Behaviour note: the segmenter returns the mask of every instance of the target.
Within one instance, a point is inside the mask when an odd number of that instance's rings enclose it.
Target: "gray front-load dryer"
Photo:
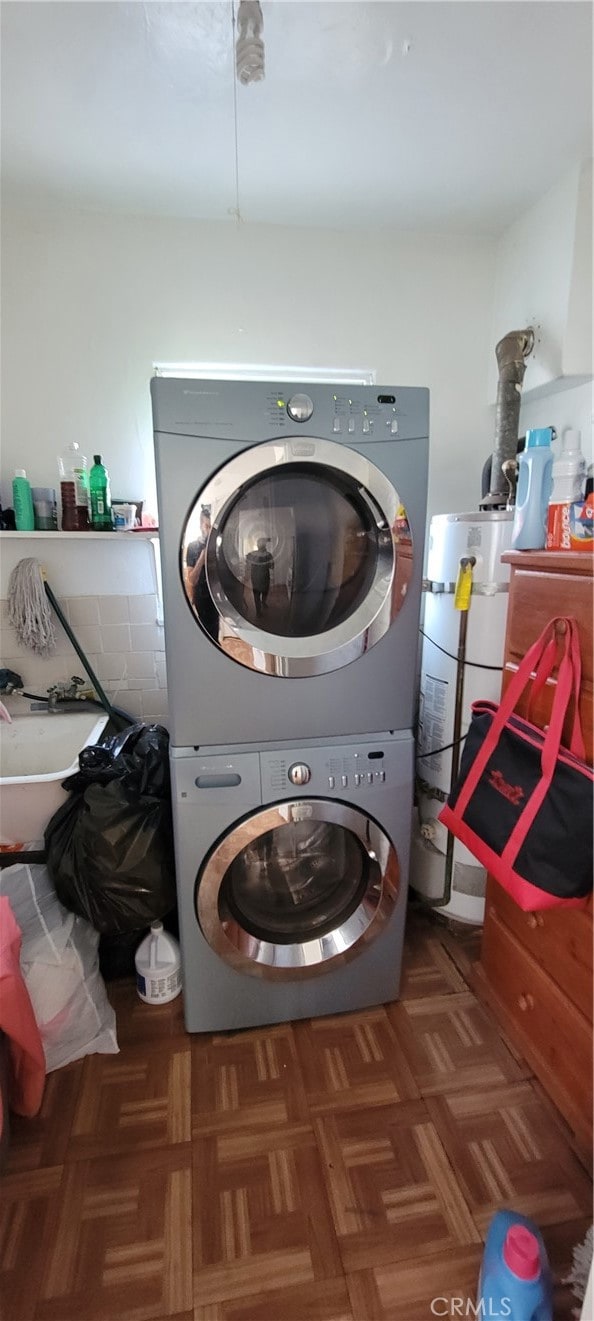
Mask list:
[[[152,382],[171,733],[173,746],[203,746],[350,734],[412,728],[414,712],[414,690],[425,520],[428,454],[428,393],[425,389],[366,386],[341,387],[155,377]]]
[[[189,1031],[221,1031],[346,1011],[394,1000],[398,994],[406,908],[413,773],[413,739],[409,733],[372,739],[220,750],[205,755],[173,749],[171,763],[185,1021]]]

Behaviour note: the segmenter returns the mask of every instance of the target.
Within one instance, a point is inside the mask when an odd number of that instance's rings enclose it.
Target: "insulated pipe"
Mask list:
[[[459,634],[457,656],[454,717],[452,737],[452,750],[449,793],[453,792],[459,774],[462,718],[464,693],[468,621],[472,589],[472,571],[476,564],[476,559],[473,555],[460,558],[455,598],[455,605],[460,611]],[[446,849],[444,887],[442,895],[435,899],[424,899],[425,905],[436,909],[445,907],[449,904],[451,897],[453,874],[455,837],[448,830]],[[469,575],[466,579],[466,592],[463,586],[463,575]]]
[[[523,330],[510,332],[498,343],[495,350],[499,371],[496,403],[495,438],[491,467],[490,491],[480,502],[481,509],[507,508],[508,484],[502,468],[505,461],[516,458],[517,451],[521,390],[526,368],[526,360],[534,346],[534,332],[531,326]]]

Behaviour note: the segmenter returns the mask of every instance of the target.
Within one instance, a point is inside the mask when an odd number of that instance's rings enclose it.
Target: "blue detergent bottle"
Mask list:
[[[530,1219],[512,1211],[499,1210],[491,1222],[486,1241],[480,1275],[476,1316],[484,1321],[553,1321],[551,1276],[545,1246],[538,1228]]]
[[[545,548],[548,508],[552,487],[553,452],[551,448],[553,428],[527,430],[525,451],[519,456],[518,480],[511,543],[514,550],[537,550]]]

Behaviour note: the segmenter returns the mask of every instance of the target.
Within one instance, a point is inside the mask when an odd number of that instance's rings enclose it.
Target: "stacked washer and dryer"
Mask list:
[[[414,712],[428,461],[428,392],[423,389],[225,381],[155,376],[152,382],[170,716],[172,789],[186,1024],[189,1031],[225,1030],[350,1010],[395,999],[398,993],[407,895],[414,773]]]

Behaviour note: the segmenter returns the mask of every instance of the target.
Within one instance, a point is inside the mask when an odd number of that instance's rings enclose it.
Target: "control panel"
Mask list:
[[[316,406],[311,396],[302,391],[293,392],[279,390],[268,393],[266,401],[267,421],[280,431],[298,429],[309,422],[324,435],[331,434],[348,442],[349,438],[364,437],[370,440],[398,438],[400,432],[402,411],[397,394],[393,392],[379,391],[374,387],[354,387],[349,391],[342,390],[326,394],[323,407]]]
[[[263,796],[266,801],[276,796],[288,797],[296,786],[303,793],[321,796],[342,798],[347,797],[349,801],[356,801],[357,796],[389,786],[395,787],[398,776],[393,772],[395,751],[394,744],[353,744],[330,749],[320,748],[301,749],[298,754],[274,752],[260,752],[260,758]]]
[[[223,804],[234,801],[240,812],[277,800],[306,796],[334,798],[355,802],[363,798],[370,809],[371,796],[386,788],[393,792],[412,774],[414,747],[412,735],[407,733],[382,741],[339,745],[306,747],[244,753],[174,756],[172,760],[172,789],[177,802],[190,806],[199,803]]]
[[[304,435],[326,439],[336,438],[337,443],[376,443],[380,441],[402,441],[426,438],[429,432],[429,392],[424,388],[350,384],[208,380],[187,378],[154,377],[151,383],[155,433],[177,434],[249,444],[284,435]]]

